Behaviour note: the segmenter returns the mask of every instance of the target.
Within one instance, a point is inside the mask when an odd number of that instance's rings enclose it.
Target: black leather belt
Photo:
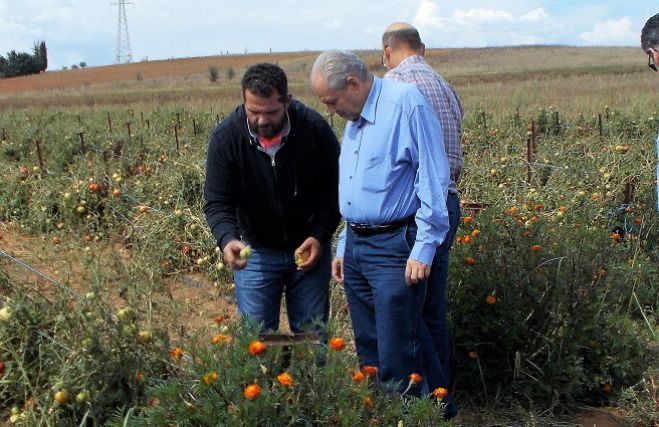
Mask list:
[[[399,220],[384,224],[364,224],[348,222],[348,225],[352,231],[356,234],[363,236],[367,236],[372,235],[383,233],[394,230],[403,226],[410,225],[415,222],[415,216],[410,216]]]

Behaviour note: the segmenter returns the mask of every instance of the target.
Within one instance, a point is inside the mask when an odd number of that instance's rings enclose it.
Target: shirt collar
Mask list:
[[[370,91],[360,115],[361,116],[358,124],[362,124],[363,121],[366,121],[370,123],[374,123],[376,119],[376,115],[377,105],[379,98],[381,90],[382,83],[380,78],[374,75],[373,79],[373,83]]]
[[[417,55],[412,55],[408,57],[407,57],[398,64],[399,65],[392,70],[395,70],[400,68],[404,68],[408,66],[419,63],[424,63],[426,62],[423,56],[416,54]]]

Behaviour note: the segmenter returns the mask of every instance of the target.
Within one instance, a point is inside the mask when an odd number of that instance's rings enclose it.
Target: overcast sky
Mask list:
[[[334,49],[378,49],[381,32],[390,22],[403,20],[415,24],[428,47],[478,47],[525,44],[546,44],[638,46],[640,30],[648,17],[659,12],[658,0],[556,0],[552,1],[540,0],[373,0],[369,1],[339,0],[317,2],[284,0],[218,1],[131,0],[126,9],[133,60],[213,55],[221,53],[268,52]],[[84,61],[90,66],[116,63],[118,0],[0,0],[0,54],[5,55],[9,50],[30,51],[36,40],[44,40],[48,46],[49,69],[57,69]]]

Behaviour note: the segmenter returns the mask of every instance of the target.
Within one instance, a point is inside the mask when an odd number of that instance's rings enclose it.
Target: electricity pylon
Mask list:
[[[118,5],[117,41],[116,44],[116,64],[125,63],[129,63],[133,61],[126,13],[126,4],[133,4],[123,0],[118,0],[118,2],[112,5]]]

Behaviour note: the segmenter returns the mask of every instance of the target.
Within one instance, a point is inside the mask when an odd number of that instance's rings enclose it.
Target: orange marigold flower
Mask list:
[[[486,303],[489,305],[493,305],[496,304],[497,300],[496,296],[491,294],[492,295],[487,295],[486,299]]]
[[[354,371],[352,374],[352,380],[355,382],[360,383],[364,381],[365,377],[365,375],[360,371]]]
[[[534,208],[539,211],[540,210],[543,208],[543,205],[538,203],[539,204],[535,204]]]
[[[464,260],[465,264],[469,265],[471,266],[475,264],[476,262],[474,258],[467,256],[469,257],[465,257]]]
[[[285,373],[280,374],[277,376],[277,380],[282,386],[287,387],[291,387],[293,384],[293,379],[291,375],[287,372],[283,372]]]
[[[144,374],[140,372],[137,372],[135,376],[135,380],[138,382],[142,382],[144,379]]]
[[[376,376],[378,371],[377,367],[376,367],[369,365],[364,365],[361,370],[364,375],[371,377]]]
[[[481,232],[479,229],[474,229],[471,234],[472,237],[476,237],[480,236]]]
[[[212,337],[212,344],[213,344],[217,345],[222,343],[226,343],[230,342],[231,338],[230,336],[226,335],[219,334]]]
[[[536,244],[536,245],[531,246],[531,251],[535,252],[539,252],[541,250],[541,246]]]
[[[366,396],[362,401],[365,406],[372,407],[373,405],[373,400],[371,396]]]
[[[458,244],[462,243],[464,239],[463,236],[457,236],[456,239],[456,243]]]
[[[474,218],[472,216],[468,216],[463,219],[463,223],[466,225],[470,224],[473,220]]]
[[[331,339],[330,339],[328,344],[330,348],[336,351],[340,351],[344,349],[346,344],[344,339],[339,337],[335,337]]]
[[[465,235],[463,238],[463,243],[466,244],[470,244],[472,240],[472,237],[469,235]]]
[[[468,352],[468,356],[472,359],[478,359],[479,355],[477,351],[473,351],[473,350]]]
[[[245,388],[243,393],[244,395],[248,400],[252,400],[260,395],[261,391],[261,387],[257,384],[250,384]]]
[[[409,375],[409,378],[412,383],[417,384],[422,382],[422,377],[420,374],[416,373],[413,373]]]
[[[267,347],[262,341],[254,340],[249,344],[249,348],[248,349],[250,354],[255,355],[259,355],[265,352],[267,348]]]
[[[611,235],[612,239],[617,241],[621,239],[621,235],[618,233],[614,233]]]
[[[515,207],[511,207],[508,211],[510,215],[514,215],[518,213],[518,208]]]
[[[183,352],[180,347],[175,347],[170,351],[170,355],[173,360],[177,361],[183,356]]]
[[[436,398],[441,399],[447,396],[448,394],[448,389],[441,387],[437,387],[433,392],[433,396]]]
[[[217,372],[213,371],[204,375],[202,378],[203,382],[208,385],[212,383],[213,382],[217,381],[218,377],[218,376]]]

